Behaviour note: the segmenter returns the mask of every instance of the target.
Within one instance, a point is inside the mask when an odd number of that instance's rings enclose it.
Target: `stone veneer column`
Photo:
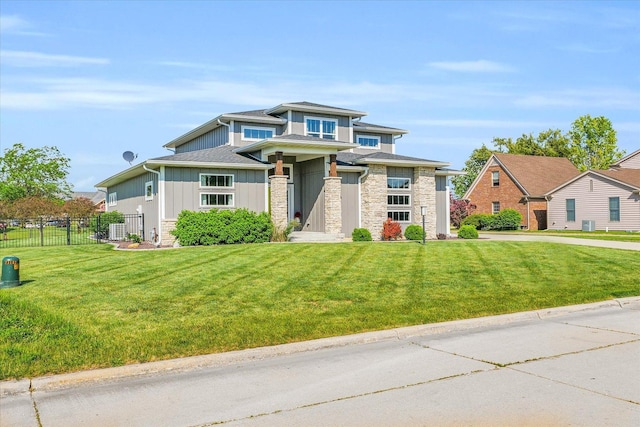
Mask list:
[[[342,213],[341,209],[342,205],[341,192],[341,182],[342,178],[337,176],[330,176],[328,177],[324,177],[324,201],[325,233],[340,234],[342,233]]]
[[[412,198],[413,200],[412,223],[422,226],[421,206],[427,206],[427,214],[425,218],[426,239],[436,239],[436,196],[435,173],[435,169],[427,167],[415,167],[414,170]]]
[[[284,230],[287,226],[288,220],[287,191],[287,175],[274,175],[269,177],[270,183],[270,187],[271,217],[275,227],[280,228]]]
[[[383,224],[387,217],[387,171],[385,165],[370,164],[367,176],[362,181],[360,191],[361,201],[360,199],[361,209],[361,227],[370,230],[373,240],[380,240],[382,232]]]
[[[163,246],[172,246],[176,243],[176,238],[171,232],[176,228],[176,224],[177,220],[173,219],[174,220],[161,220],[161,239],[160,244]]]

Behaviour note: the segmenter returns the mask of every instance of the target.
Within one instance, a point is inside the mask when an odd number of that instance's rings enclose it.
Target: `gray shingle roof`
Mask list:
[[[401,131],[402,129],[391,127],[374,124],[364,122],[360,121],[354,121],[353,124],[354,128],[362,127],[371,128],[376,128],[390,130],[396,130]]]
[[[256,164],[267,164],[247,155],[240,154],[233,151],[236,147],[225,145],[217,147],[193,151],[166,156],[151,159],[149,160],[172,162],[172,161],[185,162],[206,162],[219,163],[242,164],[252,165]]]
[[[377,152],[369,154],[362,154],[343,152],[339,152],[337,156],[337,160],[343,162],[351,164],[357,163],[366,163],[366,159],[385,160],[391,160],[411,162],[425,162],[438,163],[439,161],[420,158],[413,157],[381,152]]]
[[[349,109],[348,109],[331,106],[304,101],[300,102],[295,102],[287,103],[287,104],[304,106],[322,108],[323,108],[346,111],[353,111]]]
[[[228,113],[228,114],[245,116],[256,117],[268,118],[272,118],[274,117],[265,113],[266,112],[265,108],[260,110],[256,110],[244,111],[240,112]]]

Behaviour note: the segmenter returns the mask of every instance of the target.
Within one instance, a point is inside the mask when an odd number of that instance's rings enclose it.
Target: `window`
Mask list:
[[[390,205],[398,205],[409,206],[410,204],[410,196],[408,195],[388,195],[387,197],[388,199],[387,204]]]
[[[499,186],[499,171],[493,171],[492,174],[492,186],[495,187]]]
[[[364,136],[358,135],[357,138],[357,142],[361,147],[366,148],[373,148],[378,149],[380,144],[380,137],[374,136]]]
[[[394,221],[403,222],[410,222],[410,212],[408,211],[388,211],[388,218],[390,218]]]
[[[152,201],[153,199],[153,181],[150,181],[145,183],[145,200],[148,201]]]
[[[111,206],[116,206],[117,204],[117,193],[115,192],[111,193],[109,193],[108,200],[108,205]]]
[[[233,207],[233,194],[219,194],[205,193],[201,193],[200,207]]]
[[[500,211],[500,202],[492,202],[492,213],[494,214],[498,214]]]
[[[387,178],[387,188],[390,189],[410,189],[411,178]]]
[[[619,222],[620,220],[620,198],[618,197],[610,197],[609,200],[609,220],[613,222]]]
[[[575,222],[575,199],[566,199],[566,221],[571,222]]]
[[[336,140],[337,120],[331,119],[314,118],[310,117],[305,117],[306,126],[306,130],[305,135],[310,136],[326,139]]]
[[[200,174],[200,188],[213,187],[224,187],[233,188],[234,184],[234,175],[218,174]]]
[[[270,128],[247,126],[241,126],[242,134],[242,140],[257,141],[266,139],[274,137],[275,130],[274,128]]]

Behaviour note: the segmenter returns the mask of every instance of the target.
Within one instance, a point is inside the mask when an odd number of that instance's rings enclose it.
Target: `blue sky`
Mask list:
[[[71,161],[70,180],[77,191],[92,190],[94,184],[128,167],[120,154],[130,149],[142,160],[169,154],[161,145],[222,113],[273,107],[284,102],[308,101],[369,112],[365,121],[410,130],[397,144],[396,153],[451,162],[453,168],[461,168],[472,150],[496,137],[514,137],[551,128],[567,131],[575,119],[584,114],[609,117],[618,133],[618,146],[629,153],[640,148],[640,2],[505,2],[454,1],[442,2],[280,2],[28,1],[0,0],[0,143],[2,151],[18,141],[29,147],[56,145]]]

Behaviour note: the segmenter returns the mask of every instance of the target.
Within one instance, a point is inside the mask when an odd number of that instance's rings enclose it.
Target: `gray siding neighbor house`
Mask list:
[[[95,186],[107,193],[107,210],[128,213],[145,213],[145,240],[155,231],[163,245],[172,244],[174,239],[170,232],[174,227],[178,214],[183,210],[197,210],[246,208],[256,212],[269,212],[275,225],[284,228],[293,218],[299,218],[303,230],[332,234],[337,237],[350,235],[355,227],[369,228],[373,236],[379,237],[385,220],[389,217],[401,223],[404,229],[408,224],[422,224],[421,206],[427,206],[426,225],[428,238],[435,238],[437,233],[449,234],[449,190],[446,177],[460,173],[447,168],[448,162],[404,156],[395,154],[395,143],[407,130],[361,122],[364,112],[306,102],[282,103],[270,109],[223,114],[164,145],[175,154],[147,160],[104,180]]]

